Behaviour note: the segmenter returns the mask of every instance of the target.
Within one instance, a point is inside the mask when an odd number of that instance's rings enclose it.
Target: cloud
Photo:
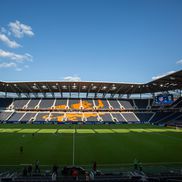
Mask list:
[[[18,68],[18,66],[15,70],[19,72],[23,70],[22,68]]]
[[[12,48],[17,48],[22,46],[16,42],[11,40],[4,34],[1,34],[0,32],[0,41],[1,41],[9,47]]]
[[[66,81],[81,81],[81,78],[78,76],[66,76],[66,78],[65,76],[63,80]]]
[[[10,30],[15,37],[20,38],[24,37],[25,35],[29,36],[33,36],[34,34],[34,32],[32,30],[31,26],[30,26],[23,24],[16,20],[15,22],[10,22],[9,25]]]
[[[166,73],[161,75],[155,76],[152,77],[152,80],[155,80],[161,78],[170,74],[174,73],[176,71],[170,71]]]
[[[182,65],[182,58],[181,60],[179,60],[175,63],[181,65]]]
[[[11,32],[5,28],[3,27],[1,27],[1,32],[8,35],[9,37],[11,34]]]
[[[11,67],[16,68],[17,66],[17,64],[13,62],[8,63],[4,62],[2,63],[0,63],[0,68],[13,68]]]
[[[15,61],[16,61],[20,63],[24,62],[25,61],[32,61],[32,56],[29,54],[28,53],[24,54],[17,54],[13,52],[3,51],[5,50],[0,49],[0,57],[9,59]]]

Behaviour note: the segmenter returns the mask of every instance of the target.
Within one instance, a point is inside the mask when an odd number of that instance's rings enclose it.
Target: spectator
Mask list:
[[[52,169],[52,172],[56,174],[57,176],[58,174],[58,166],[56,165],[54,165]]]
[[[24,167],[23,172],[23,176],[27,176],[27,167]]]
[[[56,181],[57,175],[54,171],[52,174],[52,181]]]
[[[36,160],[35,165],[35,173],[40,173],[39,162],[39,160]]]
[[[85,174],[85,181],[89,181],[90,180],[89,173],[87,171]]]
[[[78,178],[78,172],[75,168],[74,170],[73,168],[72,173],[73,180],[76,180],[77,182]]]
[[[93,171],[96,172],[97,168],[96,160],[93,164]]]
[[[89,175],[91,181],[94,181],[94,173],[91,171]]]
[[[31,176],[32,174],[32,165],[29,165],[27,170],[29,175]]]
[[[134,170],[138,170],[138,162],[135,158],[134,163]]]
[[[141,173],[143,169],[142,164],[139,160],[138,165],[139,170]]]

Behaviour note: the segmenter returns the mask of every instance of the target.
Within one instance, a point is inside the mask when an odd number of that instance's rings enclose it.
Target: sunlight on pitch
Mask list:
[[[40,130],[38,129],[22,129],[16,133],[35,133]]]
[[[97,133],[113,133],[115,132],[110,129],[95,129],[93,130]]]
[[[69,134],[75,133],[75,132],[79,134],[111,134],[133,133],[163,133],[167,132],[174,133],[182,133],[182,129],[178,129],[162,128],[164,129],[160,128],[146,129],[142,128],[124,129],[91,129],[36,129],[31,128],[27,129],[15,128],[1,128],[0,131],[0,133],[20,133],[29,134],[33,133],[44,134],[52,134],[56,133]]]
[[[57,130],[58,129],[41,129],[36,133],[55,133]]]
[[[76,129],[76,132],[79,133],[88,133],[92,134],[96,132],[95,131],[91,129]]]
[[[12,128],[3,128],[5,129],[0,129],[0,133],[13,133],[21,130],[22,129],[14,128],[10,129]]]
[[[60,129],[59,128],[58,133],[75,133],[75,129]]]
[[[131,132],[127,129],[112,129],[113,132],[118,133],[128,133]]]

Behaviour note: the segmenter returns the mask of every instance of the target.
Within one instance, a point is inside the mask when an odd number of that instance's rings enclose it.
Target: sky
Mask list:
[[[64,80],[69,81],[98,81],[121,82],[147,82],[165,75],[182,69],[182,0],[28,0],[1,0],[0,5],[0,81],[60,81]]]

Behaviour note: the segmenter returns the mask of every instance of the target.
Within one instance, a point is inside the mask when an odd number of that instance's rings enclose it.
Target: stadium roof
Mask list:
[[[50,93],[63,92],[61,93],[68,92],[89,93],[120,94],[130,94],[147,93],[151,93],[165,91],[180,89],[182,89],[182,70],[181,70],[165,76],[147,83],[123,83],[101,82],[82,82],[84,81],[76,82],[55,81],[31,82],[0,82],[0,92],[22,93]]]

